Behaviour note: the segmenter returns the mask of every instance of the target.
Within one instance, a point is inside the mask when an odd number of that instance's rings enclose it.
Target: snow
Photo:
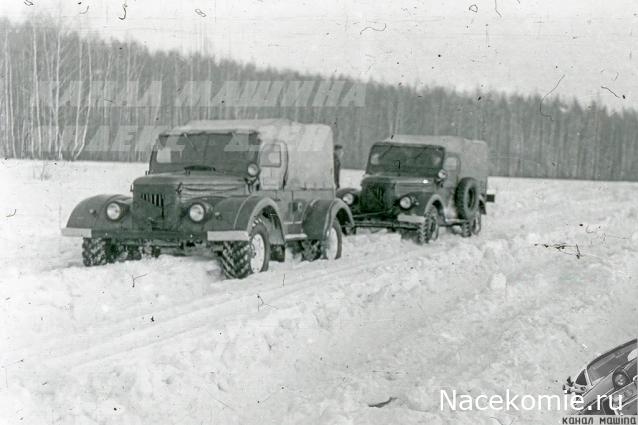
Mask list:
[[[497,194],[497,203],[489,205],[481,236],[467,239],[444,232],[436,243],[421,248],[389,232],[363,232],[345,239],[343,258],[335,262],[305,263],[294,257],[283,264],[271,263],[271,270],[241,281],[223,279],[216,262],[204,257],[165,257],[93,268],[81,266],[79,239],[61,237],[59,232],[75,203],[97,193],[127,193],[132,179],[144,173],[145,164],[47,162],[38,162],[8,160],[0,161],[0,243],[0,424],[368,424],[435,424],[558,423],[563,411],[441,411],[440,389],[455,389],[460,394],[560,394],[563,380],[599,352],[605,351],[637,335],[638,217],[637,184],[627,183],[490,178],[490,186]],[[343,181],[356,187],[361,172],[344,171]]]

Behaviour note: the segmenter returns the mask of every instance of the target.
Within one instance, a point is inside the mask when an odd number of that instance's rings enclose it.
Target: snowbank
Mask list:
[[[465,239],[444,232],[436,243],[421,248],[392,234],[363,232],[345,240],[344,257],[336,262],[303,263],[297,257],[243,281],[223,280],[216,262],[203,258],[163,257],[88,269],[81,266],[79,241],[58,236],[72,207],[83,198],[98,193],[127,193],[132,179],[144,172],[144,164],[82,163],[48,163],[46,180],[40,179],[42,162],[2,161],[0,167],[2,209],[0,219],[1,255],[0,308],[0,423],[5,424],[257,424],[496,423],[492,416],[506,423],[556,423],[563,412],[453,412],[439,409],[442,387],[466,394],[503,394],[507,389],[520,394],[560,394],[562,380],[594,355],[635,336],[638,263],[638,207],[634,197],[638,184],[494,178],[489,183],[497,192],[497,204],[490,205],[481,237]],[[360,172],[344,172],[346,183],[356,185]]]

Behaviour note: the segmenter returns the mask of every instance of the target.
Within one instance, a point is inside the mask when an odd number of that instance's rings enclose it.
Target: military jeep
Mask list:
[[[440,226],[455,227],[463,237],[478,235],[481,230],[481,215],[486,213],[486,202],[493,202],[495,197],[487,194],[488,160],[488,150],[485,142],[448,136],[429,136],[396,135],[375,144],[371,148],[360,190],[349,188],[340,189],[337,195],[351,208],[356,228],[384,228],[400,231],[404,237],[414,238],[420,245],[438,239]]]
[[[80,202],[73,211],[62,233],[67,236],[83,237],[82,258],[86,266],[101,265],[118,261],[139,259],[144,253],[156,256],[163,252],[182,254],[201,252],[218,254],[225,277],[240,278],[268,269],[269,260],[285,261],[286,245],[298,249],[305,260],[336,259],[341,256],[343,232],[352,227],[353,221],[349,208],[336,196],[333,175],[333,141],[330,127],[323,125],[305,125],[286,120],[263,119],[257,120],[194,121],[161,134],[152,151],[147,174],[136,179],[131,187],[132,195],[98,195]]]

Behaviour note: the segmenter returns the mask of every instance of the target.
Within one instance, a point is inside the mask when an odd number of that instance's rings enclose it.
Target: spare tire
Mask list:
[[[455,194],[455,204],[459,217],[463,219],[472,219],[479,211],[479,188],[478,181],[473,178],[463,178],[457,187]]]

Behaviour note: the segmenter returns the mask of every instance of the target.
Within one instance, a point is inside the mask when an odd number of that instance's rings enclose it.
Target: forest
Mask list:
[[[345,147],[344,167],[363,168],[371,144],[394,134],[456,135],[468,138],[485,140],[489,145],[491,174],[499,176],[609,180],[638,180],[638,114],[632,109],[610,110],[596,100],[586,105],[574,100],[539,94],[526,95],[477,90],[469,93],[432,85],[422,88],[369,81],[360,81],[344,76],[329,78],[282,69],[259,68],[254,65],[217,57],[214,52],[151,51],[139,42],[109,40],[93,35],[83,35],[45,20],[15,23],[0,19],[0,153],[6,158],[24,158],[46,160],[101,160],[146,161],[151,146],[160,131],[196,119],[219,119],[283,117],[306,123],[323,123],[332,126],[336,142]]]

